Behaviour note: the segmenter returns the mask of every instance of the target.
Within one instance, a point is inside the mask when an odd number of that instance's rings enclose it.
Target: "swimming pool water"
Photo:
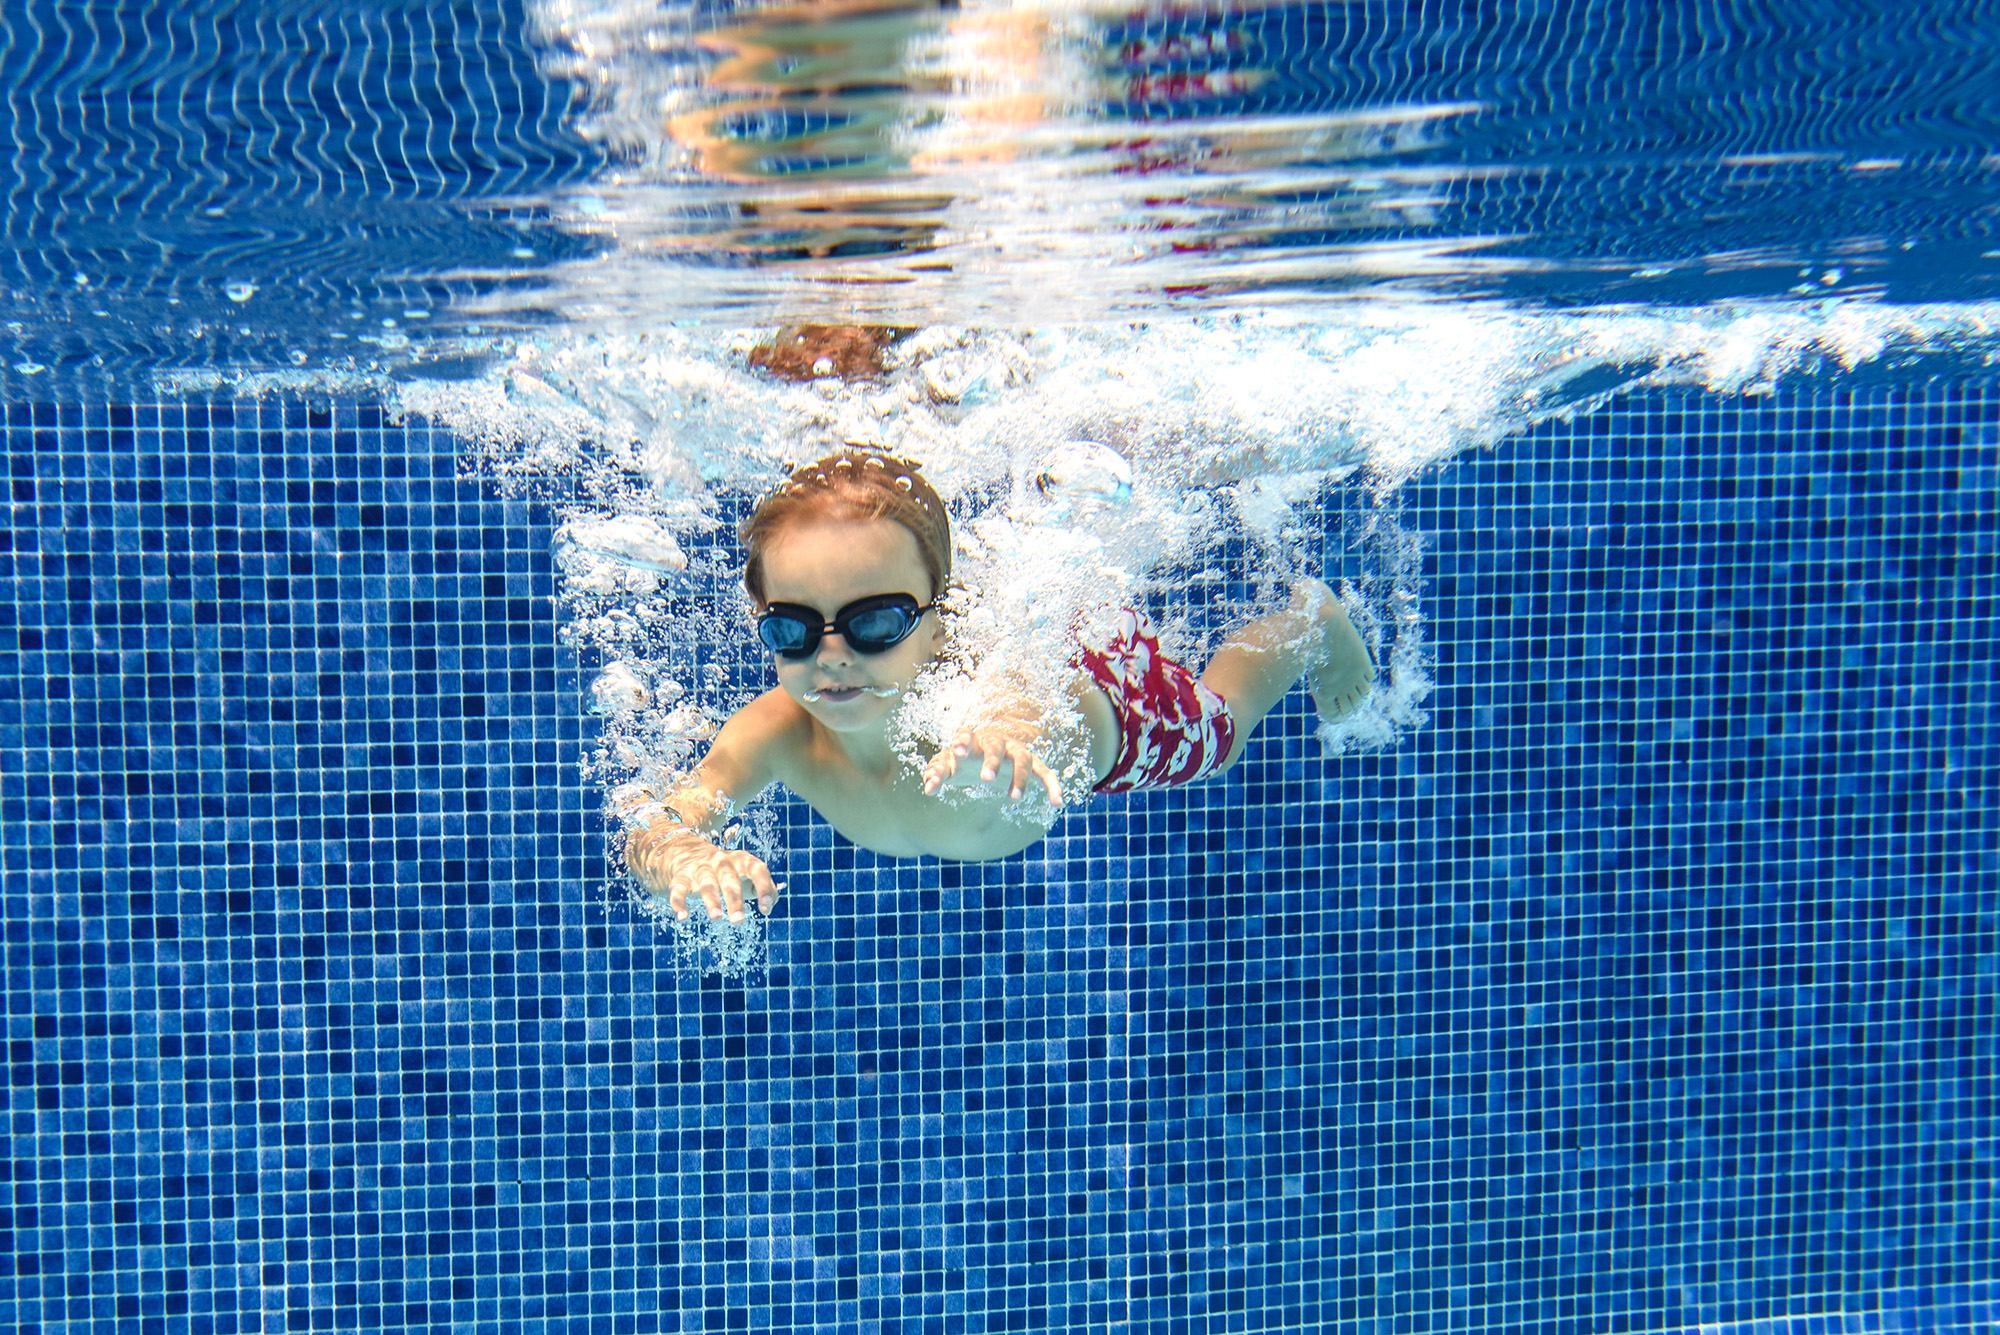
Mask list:
[[[2000,400],[1986,384],[1892,391],[1797,390],[1751,400],[1648,394],[1434,470],[1406,489],[1404,523],[1427,535],[1435,723],[1385,753],[1324,761],[1295,692],[1227,783],[1088,805],[1027,854],[986,866],[891,862],[846,847],[794,803],[782,806],[791,892],[772,924],[768,977],[731,983],[682,971],[669,938],[604,896],[597,792],[577,776],[589,665],[558,646],[546,514],[460,476],[451,439],[354,402],[14,403],[5,412],[11,505],[0,655],[0,1012],[10,1050],[0,1190],[0,1325],[26,1332],[359,1330],[772,1331],[1983,1331],[1995,1323],[1995,620]]]
[[[705,83],[715,51],[766,34],[761,6],[663,4],[650,28],[616,4],[22,0],[1,11],[0,413],[10,522],[0,527],[0,1330],[314,1332],[1990,1332],[2000,1324],[1993,1136],[1999,1034],[1995,565],[2000,564],[2000,413],[1987,342],[1934,356],[1991,314],[2000,34],[1991,2],[1101,7],[1012,72],[1047,100],[1036,118],[920,172],[893,134],[858,196],[821,132],[873,98],[907,129],[985,105],[904,71],[830,96]],[[1637,302],[1637,314],[1772,298],[1834,327],[1883,299],[1954,303],[1899,384],[1784,383],[1767,397],[1634,394],[1431,468],[1393,505],[1427,543],[1433,721],[1391,750],[1325,759],[1296,692],[1229,782],[1097,801],[1026,854],[994,864],[897,863],[856,852],[790,801],[778,805],[789,893],[769,927],[768,969],[719,979],[609,887],[600,790],[581,774],[594,660],[566,646],[549,548],[554,512],[467,475],[463,442],[378,404],[490,364],[673,317],[710,327],[808,312],[911,324],[1504,297],[1513,311]],[[676,176],[663,100],[714,111],[737,178]],[[155,376],[283,371],[294,391],[262,398],[164,394]],[[1316,541],[1349,569],[1358,501],[1328,497]],[[1052,51],[1088,74],[1088,97],[1033,63]],[[714,654],[725,684],[747,685],[752,657]]]

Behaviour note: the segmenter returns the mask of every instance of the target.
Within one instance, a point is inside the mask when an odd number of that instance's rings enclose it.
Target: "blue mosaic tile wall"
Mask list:
[[[319,1331],[1340,1332],[1986,1331],[2000,1316],[1995,1270],[1996,563],[2000,563],[2000,395],[1969,388],[1719,402],[1684,394],[1639,399],[1446,467],[1406,489],[1403,522],[1428,535],[1435,722],[1391,753],[1324,762],[1297,693],[1228,782],[1088,807],[1026,856],[980,867],[887,862],[842,846],[796,806],[769,977],[739,984],[677,973],[672,944],[605,897],[595,794],[577,777],[584,668],[557,648],[546,516],[459,477],[449,440],[354,405],[11,406],[5,416],[12,521],[0,536],[0,883],[7,1122],[0,1164],[0,1328],[25,1332]]]

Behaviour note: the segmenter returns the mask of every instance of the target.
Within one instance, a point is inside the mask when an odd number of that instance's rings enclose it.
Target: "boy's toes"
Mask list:
[[[1328,592],[1322,628],[1322,655],[1307,675],[1318,712],[1327,721],[1336,722],[1357,710],[1372,688],[1376,670],[1365,644],[1340,602]]]
[[[1326,722],[1339,722],[1357,710],[1371,692],[1373,683],[1364,681],[1341,689],[1314,688],[1314,698],[1317,711]]]

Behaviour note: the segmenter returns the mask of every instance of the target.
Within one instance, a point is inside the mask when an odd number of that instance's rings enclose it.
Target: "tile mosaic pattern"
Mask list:
[[[26,1332],[479,1331],[1726,1332],[1731,1335],[1984,1330],[2000,1317],[1992,1142],[1996,1056],[1995,583],[2000,554],[2000,397],[1962,388],[1895,395],[1640,399],[1444,468],[1406,490],[1402,522],[1428,535],[1435,722],[1388,754],[1322,761],[1296,692],[1237,775],[1207,788],[1092,804],[1025,856],[979,867],[889,862],[852,850],[793,804],[783,809],[792,891],[773,927],[769,977],[744,985],[684,974],[670,941],[605,896],[595,794],[577,775],[584,668],[557,647],[546,516],[459,477],[449,440],[352,405],[13,406],[5,411],[12,522],[0,536],[0,1017],[9,1056],[0,1192],[0,1327]]]

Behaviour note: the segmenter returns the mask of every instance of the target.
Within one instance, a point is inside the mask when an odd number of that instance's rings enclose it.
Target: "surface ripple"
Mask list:
[[[371,365],[419,357],[442,336],[567,320],[608,327],[679,318],[1028,321],[1417,294],[1567,306],[1845,295],[1928,302],[1990,300],[2000,268],[2000,2],[1963,0],[1867,13],[1835,0],[1709,4],[1243,4],[1163,10],[849,3],[812,8],[563,0],[137,4],[127,0],[19,0],[0,13],[10,185],[0,232],[7,365]]]

